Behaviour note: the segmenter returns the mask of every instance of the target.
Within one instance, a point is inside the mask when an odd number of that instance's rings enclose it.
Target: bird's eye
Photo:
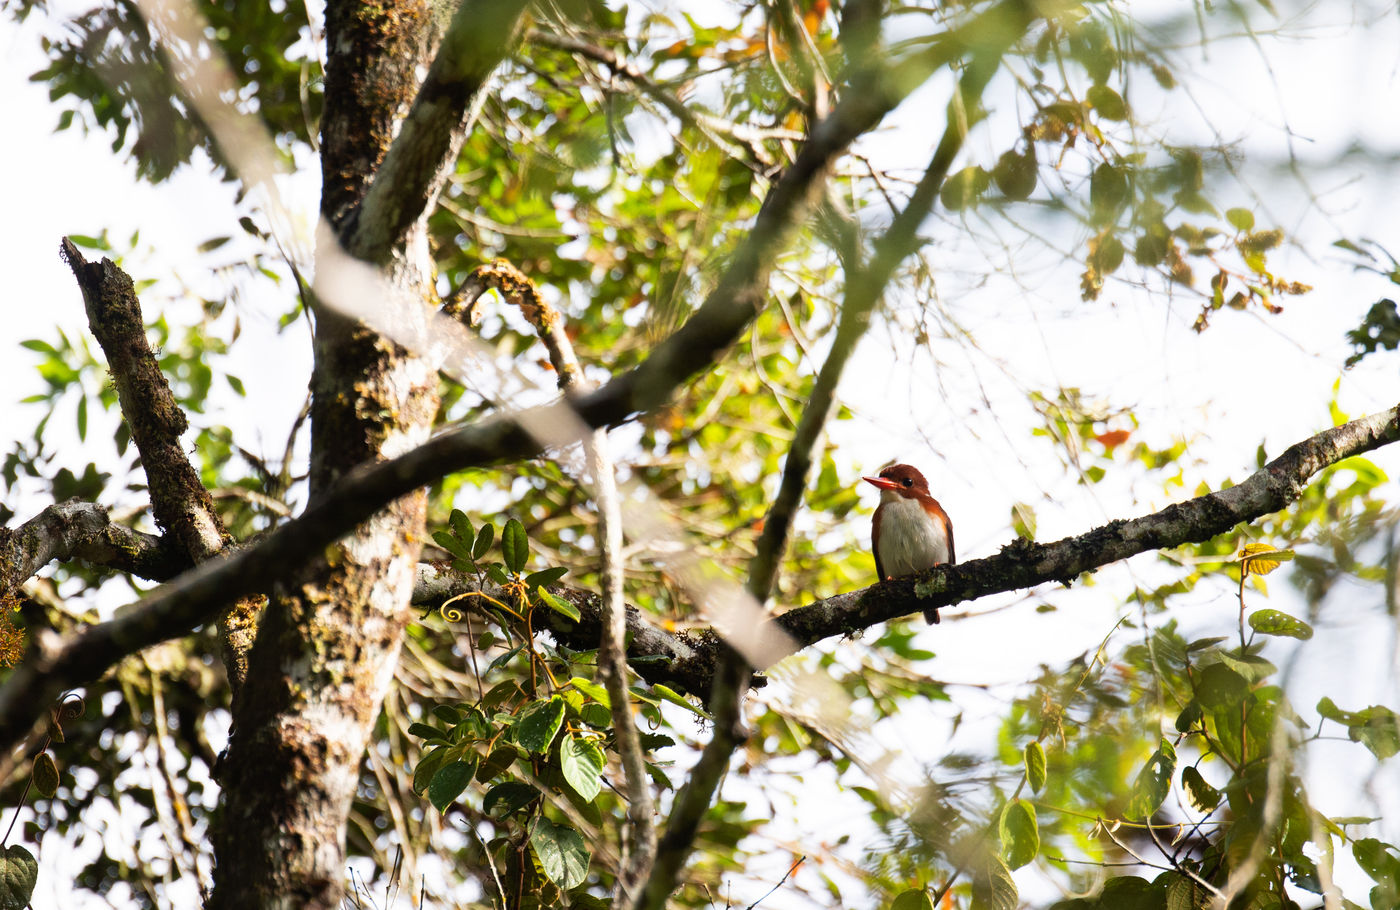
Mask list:
[[[907,488],[912,486],[912,478],[906,477],[901,480],[903,486]]]

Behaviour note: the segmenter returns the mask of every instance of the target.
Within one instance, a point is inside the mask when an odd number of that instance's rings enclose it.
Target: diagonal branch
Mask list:
[[[109,259],[90,264],[66,236],[60,248],[81,289],[90,326],[105,354],[115,384],[122,415],[131,430],[147,479],[154,519],[178,544],[196,564],[220,554],[232,541],[198,472],[185,455],[180,438],[189,425],[148,343],[142,311],[131,278]],[[251,646],[262,598],[249,596],[230,603],[220,617],[220,639],[223,661],[236,697],[247,674],[247,653]]]
[[[253,548],[200,566],[145,598],[139,606],[62,642],[50,636],[35,644],[35,652],[0,689],[0,745],[17,743],[40,717],[37,708],[66,687],[95,679],[123,656],[197,627],[234,599],[262,591],[291,573],[388,503],[444,475],[464,468],[537,456],[544,447],[528,433],[522,418],[504,414],[439,436],[403,456],[384,462],[363,464],[347,473],[297,519],[280,526]],[[706,368],[742,333],[766,302],[768,273],[816,198],[830,166],[858,136],[869,130],[964,45],[954,37],[931,50],[884,67],[876,64],[829,116],[817,124],[791,166],[774,182],[748,236],[741,242],[721,280],[690,319],[638,366],[584,397],[534,410],[537,419],[571,410],[591,429],[618,425],[665,403],[678,386]]]
[[[457,8],[433,62],[395,141],[389,148],[357,212],[353,228],[346,237],[346,251],[369,262],[382,263],[436,199],[464,139],[470,107],[482,97],[481,89],[491,73],[517,42],[527,4],[518,0],[465,0]]]
[[[777,623],[803,647],[837,634],[851,633],[915,611],[941,607],[997,593],[1029,588],[1047,582],[1070,583],[1083,574],[1144,552],[1203,542],[1282,509],[1300,497],[1314,473],[1343,460],[1400,441],[1400,407],[1332,428],[1298,443],[1236,486],[1204,495],[1136,519],[1114,521],[1078,536],[1046,544],[1015,540],[995,556],[929,570],[921,576],[897,579],[797,608],[777,618]]]

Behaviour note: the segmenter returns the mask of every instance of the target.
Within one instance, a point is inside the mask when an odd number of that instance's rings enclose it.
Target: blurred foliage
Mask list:
[[[884,793],[860,732],[841,732],[804,704],[758,706],[735,774],[759,780],[765,798],[725,798],[711,808],[675,907],[715,906],[724,887],[771,853],[797,852],[766,824],[825,786],[860,802],[861,820],[810,844],[818,904],[1011,907],[1029,874],[1078,895],[1063,906],[1192,908],[1254,862],[1235,907],[1285,907],[1318,899],[1320,860],[1346,851],[1373,881],[1372,910],[1396,905],[1400,865],[1394,845],[1360,835],[1366,822],[1328,817],[1310,803],[1294,755],[1326,732],[1384,759],[1397,749],[1395,716],[1387,707],[1320,703],[1306,726],[1284,694],[1272,639],[1302,637],[1342,579],[1395,589],[1396,515],[1377,465],[1357,457],[1323,471],[1291,508],[1208,543],[1160,554],[1160,570],[1123,599],[1126,618],[1097,653],[1043,671],[1011,700],[991,754],[946,753],[922,768],[928,784],[918,795]],[[854,6],[818,0],[677,10],[571,0],[539,8],[533,37],[500,72],[428,224],[442,295],[482,263],[501,256],[529,275],[567,316],[568,333],[594,378],[631,368],[688,316],[713,286],[808,123],[853,85],[841,25]],[[598,906],[611,886],[622,817],[610,723],[591,652],[573,652],[533,633],[532,611],[569,609],[540,589],[555,581],[596,588],[597,560],[587,494],[558,463],[544,460],[445,477],[430,492],[436,558],[517,590],[514,601],[461,603],[412,623],[352,810],[349,850],[367,876],[357,895],[430,876],[444,901],[492,900],[507,879],[514,905]],[[1170,49],[1194,33],[1140,30],[1115,3],[1061,2],[1021,38],[973,121],[1014,122],[944,184],[939,202],[970,230],[1014,231],[1031,243],[1072,236],[1086,314],[1116,279],[1195,295],[1200,331],[1226,309],[1274,312],[1307,286],[1271,271],[1285,234],[1228,200],[1226,150],[1184,146],[1137,115],[1180,83]],[[63,742],[22,838],[85,838],[115,816],[139,826],[139,842],[105,837],[74,882],[130,906],[161,907],[206,872],[218,742],[227,731],[226,689],[209,635],[151,649],[87,691],[87,713],[62,723]],[[831,232],[813,229],[783,257],[772,280],[773,301],[718,365],[640,421],[626,473],[687,530],[684,545],[731,577],[743,575],[833,325],[845,278]],[[103,136],[151,182],[209,158],[221,178],[235,177],[172,78],[172,55],[224,54],[240,87],[236,104],[261,119],[288,160],[313,153],[323,88],[314,19],[300,0],[199,2],[206,45],[174,48],[125,0],[67,19],[42,0],[20,0],[5,12],[42,19],[56,126]],[[46,387],[17,411],[34,429],[5,456],[0,522],[11,523],[19,486],[34,496],[139,503],[144,481],[104,368],[84,336],[59,331],[24,343]],[[260,459],[217,420],[218,404],[244,393],[225,356],[241,339],[231,299],[200,299],[196,316],[151,318],[148,331],[178,401],[193,417],[192,454],[232,533],[243,541],[290,515],[298,503],[297,422],[276,460]],[[1153,440],[1131,411],[1067,388],[1031,397],[1043,438],[1079,485],[1114,477],[1184,496],[1199,473],[1186,440]],[[933,656],[908,622],[889,623],[855,646],[804,654],[793,669],[829,681],[854,717],[874,728],[924,699],[963,719],[961,692],[928,675]],[[839,452],[824,444],[774,598],[780,608],[869,583],[873,567],[851,532],[858,500]],[[686,698],[640,684],[632,688],[657,789],[676,787],[705,721]],[[868,157],[834,174],[831,195],[867,236],[882,229],[911,187],[907,171],[881,171]],[[661,552],[635,550],[628,565],[627,599],[671,629],[695,619]],[[891,58],[932,48],[986,4],[897,5],[886,27]],[[74,563],[45,583],[45,613],[60,628],[91,621],[110,572]],[[201,246],[201,255],[239,247],[230,270],[280,281],[282,255],[256,210]],[[1296,617],[1244,603],[1268,595],[1261,570],[1246,571],[1243,546],[1277,544],[1312,614]],[[499,358],[550,384],[548,363],[528,326],[504,307],[478,327]],[[1223,585],[1241,600],[1238,638],[1186,638],[1177,607]],[[440,423],[468,422],[500,407],[492,390],[445,381]],[[1382,300],[1351,337],[1357,359],[1396,347],[1395,305]],[[1270,7],[1200,6],[1202,34],[1274,18]],[[1395,282],[1395,261],[1377,246],[1359,241],[1343,248]],[[299,288],[277,284],[282,328],[303,317]],[[20,805],[30,772],[20,768],[0,792],[6,810]],[[935,296],[932,269],[902,276],[917,300]],[[1018,503],[1008,528],[1034,539],[1035,507]],[[72,424],[81,451],[56,451],[53,417]],[[116,256],[107,235],[74,240]]]

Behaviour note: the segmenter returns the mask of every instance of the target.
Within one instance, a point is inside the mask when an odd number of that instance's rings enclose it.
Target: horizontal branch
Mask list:
[[[851,635],[888,620],[926,610],[1049,582],[1069,583],[1084,573],[1143,552],[1204,541],[1279,510],[1298,498],[1315,473],[1344,459],[1400,440],[1399,407],[1325,431],[1296,445],[1238,485],[1171,506],[1142,518],[1116,521],[1075,537],[1044,544],[1016,540],[994,556],[930,570],[924,577],[895,579],[807,604],[776,617],[774,621],[803,648],[836,635]],[[243,558],[259,578],[281,542],[296,542],[296,530],[310,513],[244,553],[261,555],[212,562],[156,593],[128,617],[93,627],[73,643],[52,643],[46,672],[21,666],[0,693],[0,742],[26,722],[17,702],[19,677],[64,676],[59,689],[90,680],[127,653],[180,633],[207,619],[213,607],[198,604],[199,597],[219,598],[220,587],[243,573],[228,564]],[[21,576],[0,575],[0,580],[18,585],[49,561],[77,556],[152,579],[168,578],[182,566],[182,556],[156,537],[106,522],[105,508],[73,502],[51,507],[17,530],[0,529],[0,567],[24,566]],[[710,690],[719,639],[709,630],[672,634],[650,623],[642,612],[628,607],[629,660],[642,678],[705,697]],[[581,650],[595,646],[602,626],[598,594],[560,585],[550,590],[580,610],[579,624],[552,613],[545,625],[561,644]],[[474,589],[470,582],[429,562],[420,564],[412,602],[425,608]],[[99,668],[84,669],[82,659],[103,661]],[[288,569],[296,567],[300,552],[289,555]]]
[[[896,579],[799,607],[774,620],[802,648],[833,635],[854,633],[888,620],[922,610],[935,609],[997,593],[1030,588],[1047,582],[1070,583],[1083,574],[1144,552],[1207,541],[1238,526],[1283,509],[1299,497],[1314,474],[1342,460],[1400,440],[1400,411],[1398,407],[1333,428],[1296,444],[1237,485],[1183,502],[1133,520],[1117,520],[1080,535],[1044,544],[1017,539],[996,555],[955,565],[935,567],[919,576]]]
[[[648,683],[658,683],[705,698],[708,694],[720,638],[708,629],[670,633],[653,624],[642,611],[630,604],[626,608],[627,658],[632,669]],[[551,594],[571,604],[580,613],[580,620],[575,622],[553,611],[540,611],[533,620],[535,630],[549,632],[556,642],[574,650],[583,651],[598,648],[603,624],[603,599],[597,592],[555,583],[547,588]],[[498,600],[511,597],[489,581],[485,584],[436,563],[426,562],[419,565],[412,603],[419,608],[437,609],[450,599],[478,592]]]
[[[74,500],[46,507],[33,518],[14,529],[0,527],[0,601],[9,596],[22,584],[52,561],[65,561],[71,558],[84,546],[94,540],[110,524],[105,507]]]

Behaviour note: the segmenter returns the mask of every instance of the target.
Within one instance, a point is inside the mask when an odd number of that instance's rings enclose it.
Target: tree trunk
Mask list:
[[[234,710],[234,728],[221,779],[225,808],[216,840],[215,908],[335,908],[340,903],[345,875],[345,827],[367,741],[397,660],[424,529],[425,497],[420,490],[394,503],[324,552],[298,579],[272,596],[250,658],[248,683]],[[417,86],[415,71],[427,60],[438,33],[430,4],[416,0],[364,5],[354,0],[328,4],[326,103],[322,127],[323,215],[343,238],[352,229],[370,177],[390,145],[395,121],[407,111]],[[437,406],[436,373],[426,362],[320,305],[315,311],[311,477],[313,503],[355,466],[405,452],[427,438]],[[431,268],[422,231],[417,229],[381,263],[394,288],[423,300],[432,293]]]

